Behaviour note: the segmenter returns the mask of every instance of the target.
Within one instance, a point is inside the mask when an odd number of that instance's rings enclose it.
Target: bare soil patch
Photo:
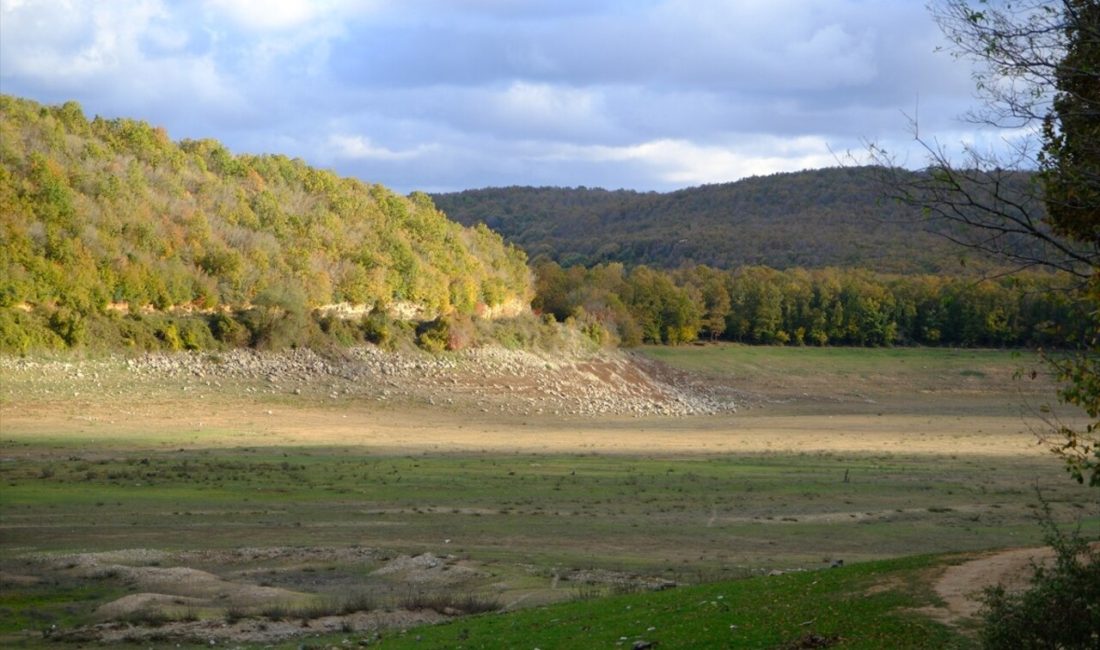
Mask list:
[[[1055,558],[1054,550],[1049,547],[1035,547],[1004,550],[988,554],[963,563],[947,567],[935,582],[935,591],[944,602],[944,607],[926,609],[925,612],[945,622],[952,623],[974,618],[982,608],[981,596],[985,589],[999,585],[1010,591],[1018,591],[1026,589],[1033,575],[1035,566],[1051,565]],[[1094,542],[1093,547],[1100,547],[1100,542]]]
[[[928,613],[933,614],[941,620],[952,623],[964,619],[973,618],[981,608],[981,596],[984,589],[1000,584],[1010,591],[1024,588],[1033,574],[1033,564],[1049,562],[1055,556],[1051,548],[1023,548],[996,552],[945,569],[935,584],[935,591],[944,602],[944,607],[929,609]]]

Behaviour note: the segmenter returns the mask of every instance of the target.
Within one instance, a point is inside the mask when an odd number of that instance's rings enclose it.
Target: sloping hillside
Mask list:
[[[467,225],[483,222],[532,256],[547,255],[565,266],[613,261],[671,268],[687,263],[727,268],[749,265],[764,265],[776,268],[858,267],[893,273],[958,273],[962,250],[944,238],[927,231],[918,211],[888,198],[876,167],[827,169],[751,178],[732,183],[695,187],[669,193],[643,193],[620,190],[513,187],[484,189],[433,195],[436,204],[452,218]],[[981,260],[967,259],[967,265],[989,265]]]
[[[242,307],[274,294],[307,307],[338,303],[378,306],[409,304],[427,314],[470,313],[512,301],[529,301],[532,288],[524,254],[484,227],[465,228],[447,219],[424,193],[402,197],[383,187],[345,178],[280,155],[233,155],[215,140],[171,142],[164,130],[130,119],[87,119],[74,101],[53,108],[10,96],[0,96],[0,309],[64,308],[80,313],[98,313],[110,308]]]

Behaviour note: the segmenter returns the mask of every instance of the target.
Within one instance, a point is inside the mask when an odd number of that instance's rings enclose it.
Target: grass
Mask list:
[[[34,643],[41,628],[86,624],[97,606],[138,589],[110,576],[98,581],[79,580],[62,561],[69,554],[142,548],[164,551],[163,567],[186,565],[242,582],[284,588],[304,595],[282,607],[201,605],[203,619],[297,618],[405,607],[468,611],[537,606],[513,613],[481,615],[400,635],[386,632],[382,647],[578,647],[630,647],[635,640],[657,640],[659,647],[783,647],[809,634],[840,638],[844,647],[967,647],[967,640],[913,610],[935,602],[927,587],[941,554],[1039,543],[1033,485],[1041,485],[1060,522],[1080,521],[1087,536],[1100,534],[1098,495],[1069,481],[1057,462],[1028,448],[955,447],[960,441],[1017,440],[988,427],[1021,427],[1006,410],[1049,389],[1012,380],[1021,357],[998,351],[753,348],[729,345],[646,349],[641,352],[761,397],[736,417],[631,420],[533,419],[485,415],[466,420],[451,413],[361,402],[319,406],[311,396],[257,396],[252,382],[192,392],[159,378],[146,394],[138,381],[103,369],[104,392],[69,401],[73,380],[29,371],[0,387],[3,411],[23,416],[0,435],[0,574],[38,577],[38,584],[0,584],[0,643]],[[411,592],[404,577],[373,574],[390,558],[429,552],[447,558],[446,584]],[[759,432],[756,446],[619,448],[606,441],[733,440],[744,430]],[[531,452],[490,443],[526,435],[539,443],[568,433],[583,442]],[[851,445],[769,446],[797,433],[808,440],[847,439]],[[691,585],[657,593],[629,593],[656,579]],[[241,553],[258,545],[288,550],[287,556]],[[382,433],[400,441],[399,447],[376,444]],[[447,446],[449,437],[462,434],[471,445]],[[844,569],[819,570],[843,558]],[[773,568],[793,572],[761,578]],[[346,635],[321,641],[339,646]]]
[[[232,547],[251,537],[278,541],[282,544],[340,545],[358,543],[366,535],[377,546],[462,553],[488,559],[521,557],[532,552],[553,563],[680,574],[684,568],[734,575],[758,568],[820,565],[823,556],[868,559],[908,554],[987,548],[1012,540],[1023,545],[1039,538],[1027,532],[1032,516],[1030,491],[1018,483],[1021,475],[1039,476],[1064,515],[1087,496],[1062,479],[1058,467],[1011,461],[983,464],[974,459],[837,454],[711,456],[686,459],[591,455],[470,455],[374,456],[357,449],[277,449],[174,452],[88,461],[78,457],[45,461],[29,457],[0,465],[5,496],[1,505],[5,533],[0,548],[72,549]],[[810,535],[818,542],[812,551],[799,548]],[[49,476],[41,475],[44,462],[53,469]]]
[[[974,643],[958,631],[932,621],[914,610],[936,604],[935,596],[927,589],[928,576],[944,559],[925,556],[861,564],[837,569],[795,573],[695,586],[659,592],[589,599],[503,614],[477,616],[385,636],[374,646],[387,649],[416,648],[488,649],[495,648],[631,648],[637,642],[650,642],[657,648],[691,648],[712,647],[763,648],[803,647],[795,644],[812,636],[833,640],[842,648],[972,648]],[[337,642],[335,637],[317,639],[319,643]]]
[[[1002,350],[935,348],[897,348],[781,347],[722,344],[702,346],[652,346],[639,349],[640,354],[683,370],[698,373],[787,403],[786,412],[823,415],[831,412],[956,414],[961,415],[1035,413],[1038,405],[1053,402],[1053,386],[1047,369],[1033,352],[1025,350]],[[791,405],[791,397],[804,406]]]
[[[704,346],[647,346],[639,350],[645,355],[688,370],[741,377],[777,375],[784,376],[828,375],[833,378],[876,373],[888,370],[893,374],[927,377],[943,373],[970,375],[986,374],[983,369],[989,368],[995,375],[1018,366],[1035,365],[1038,360],[1035,354],[1025,350],[960,349],[955,348],[907,347],[888,348],[751,346],[732,344],[717,344]]]
[[[94,582],[55,578],[41,581],[37,583],[20,585],[0,584],[0,645],[6,645],[16,638],[26,636],[42,638],[50,631],[87,624],[94,621],[93,612],[102,603],[125,594],[126,590],[123,586],[112,580]]]
[[[398,600],[397,605],[401,608],[411,611],[432,610],[441,614],[477,614],[501,610],[501,603],[496,599],[482,595],[472,593],[458,594],[443,592],[430,592],[419,590],[414,590]]]

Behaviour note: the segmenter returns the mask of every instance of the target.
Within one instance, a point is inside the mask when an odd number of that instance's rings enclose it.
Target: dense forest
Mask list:
[[[629,346],[645,343],[679,344],[702,338],[764,344],[886,346],[893,344],[1008,347],[1046,345],[1061,346],[1081,333],[1065,329],[1088,322],[1074,311],[1079,308],[1067,280],[1047,273],[1032,273],[994,280],[927,275],[891,275],[862,270],[829,268],[777,270],[766,267],[741,267],[730,272],[700,265],[667,271],[638,266],[628,270],[620,263],[565,268],[546,259],[536,262],[537,290],[534,307],[562,319],[573,319],[592,339]]]
[[[398,306],[427,318],[443,314],[475,314],[506,303],[527,304],[533,288],[524,253],[484,226],[466,228],[447,219],[422,192],[404,198],[379,185],[367,185],[280,155],[234,155],[214,140],[172,142],[163,130],[133,119],[87,119],[76,102],[50,107],[8,96],[0,96],[0,323],[6,347],[24,348],[54,334],[71,345],[86,317],[157,310],[234,311],[264,305],[305,310],[340,302],[386,311]],[[31,327],[37,320],[49,324],[48,331]]]
[[[944,230],[933,232],[917,209],[890,199],[882,170],[874,167],[824,169],[751,178],[732,183],[701,186],[668,193],[644,193],[622,190],[517,187],[491,188],[433,195],[435,203],[452,218],[467,225],[483,222],[534,257],[547,256],[565,266],[614,262],[665,268],[702,264],[719,268],[767,266],[777,269],[839,267],[908,274],[961,273],[991,269],[990,261],[979,257],[961,258],[961,250],[942,235]],[[1032,177],[1022,173],[1012,179],[1025,190]]]

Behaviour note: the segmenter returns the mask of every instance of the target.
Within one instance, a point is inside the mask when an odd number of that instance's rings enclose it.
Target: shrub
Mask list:
[[[541,319],[529,313],[514,317],[490,320],[486,319],[479,319],[473,322],[477,329],[477,337],[479,341],[492,341],[508,349],[554,349],[559,327],[551,314]]]
[[[156,334],[158,339],[162,341],[165,347],[173,351],[179,350],[183,347],[183,343],[180,337],[178,329],[174,323],[168,323],[157,330]]]
[[[328,339],[340,345],[347,346],[353,345],[360,342],[361,338],[361,331],[351,321],[332,314],[329,314],[318,317],[317,321],[321,331]]]
[[[360,329],[365,340],[381,347],[388,347],[392,342],[394,338],[393,323],[384,313],[376,311],[364,317],[360,322]]]
[[[48,323],[51,330],[69,347],[76,347],[84,342],[86,331],[84,316],[78,311],[65,307],[60,307],[50,314]]]
[[[243,347],[249,343],[250,335],[249,330],[230,315],[225,313],[217,313],[210,318],[209,329],[216,340],[231,347]]]
[[[417,336],[416,340],[419,347],[431,353],[437,353],[446,350],[450,336],[450,322],[443,318],[440,318],[435,320],[422,323],[417,328]]]
[[[340,601],[336,613],[345,615],[360,612],[377,610],[379,607],[378,600],[374,594],[367,592],[359,592],[351,595]]]
[[[64,342],[49,325],[46,319],[36,312],[25,312],[15,309],[0,308],[0,351],[22,353],[35,349],[50,348],[59,348],[64,346]]]
[[[305,311],[304,302],[299,291],[286,290],[264,294],[257,298],[253,308],[240,313],[238,319],[249,329],[251,346],[260,349],[277,350],[291,348],[305,347],[318,338],[320,334],[316,321]]]
[[[1054,566],[1035,565],[1029,588],[1020,593],[1009,593],[1001,585],[985,590],[980,637],[984,648],[994,650],[1054,648],[1067,649],[1094,649],[1100,647],[1100,550],[1091,548],[1078,529],[1067,535],[1061,531],[1053,521],[1048,503],[1043,500],[1043,511],[1040,522],[1044,529],[1046,542],[1055,550]]]
[[[463,614],[473,614],[497,611],[501,608],[500,602],[492,598],[471,593],[459,594],[436,592],[427,592],[416,590],[410,592],[400,599],[398,605],[403,609],[410,611],[432,610],[442,614],[450,614],[454,612],[459,612]]]
[[[469,316],[456,314],[445,317],[443,318],[447,324],[447,333],[446,348],[449,350],[461,350],[476,344],[477,334],[474,324]]]
[[[114,323],[117,328],[117,335],[122,344],[128,347],[140,350],[152,350],[159,349],[163,343],[157,336],[157,330],[160,325],[160,319],[151,317],[148,318],[140,314],[129,314],[120,318],[108,320]]]
[[[216,343],[205,319],[195,317],[182,319],[178,324],[179,337],[183,348],[189,350],[200,350],[209,349],[216,347]]]

